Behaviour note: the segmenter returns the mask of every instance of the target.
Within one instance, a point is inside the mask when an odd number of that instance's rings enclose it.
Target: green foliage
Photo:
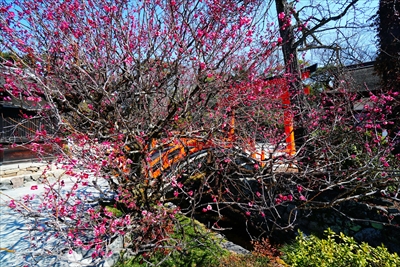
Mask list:
[[[325,232],[327,238],[321,239],[312,235],[307,237],[300,231],[294,243],[286,246],[282,249],[284,253],[283,258],[290,266],[297,267],[305,266],[332,267],[368,267],[372,266],[377,267],[393,267],[400,266],[400,257],[395,253],[390,253],[383,245],[379,247],[374,248],[365,243],[358,244],[352,237],[345,236],[343,233],[337,234],[328,228]]]
[[[124,215],[122,211],[116,208],[109,206],[107,206],[105,207],[106,211],[113,213],[113,216],[118,217],[120,217]]]
[[[265,267],[270,266],[270,261],[268,257],[257,254],[251,254],[243,255],[232,253],[227,250],[222,248],[221,242],[225,242],[223,239],[207,229],[200,223],[182,215],[176,215],[177,221],[174,233],[169,241],[168,248],[160,249],[151,255],[142,254],[130,259],[124,259],[117,263],[115,267],[159,266],[172,267],[197,267],[201,266],[210,267],[244,267],[248,266],[255,267]]]
[[[134,267],[135,266],[155,266],[153,265],[170,267],[179,266],[185,266],[189,267],[200,266],[218,266],[220,258],[229,254],[227,250],[223,249],[219,244],[222,240],[211,233],[201,224],[191,219],[181,215],[176,215],[177,221],[174,233],[171,237],[167,246],[168,248],[161,249],[150,255],[138,255],[137,257],[119,262],[116,266]]]

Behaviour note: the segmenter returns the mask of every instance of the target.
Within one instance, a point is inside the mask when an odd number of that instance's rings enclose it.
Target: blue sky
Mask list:
[[[344,64],[355,63],[350,61],[352,57],[354,61],[364,62],[374,59],[377,50],[376,43],[376,32],[375,28],[370,26],[373,21],[371,19],[376,13],[378,9],[379,1],[375,0],[370,1],[364,0],[359,0],[353,8],[350,8],[346,15],[341,20],[327,24],[325,28],[337,28],[317,33],[317,35],[324,44],[330,44],[335,43],[346,48],[339,53]],[[343,9],[343,5],[347,4],[350,0],[300,0],[297,6],[297,11],[304,7],[304,17],[309,16],[314,16],[317,18],[321,18],[339,14]],[[315,63],[321,63],[316,61],[320,61],[322,56],[323,58],[332,54],[323,50],[308,52],[306,58]]]

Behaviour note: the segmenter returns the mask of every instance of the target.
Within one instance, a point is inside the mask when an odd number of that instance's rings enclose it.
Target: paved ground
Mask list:
[[[30,240],[32,238],[37,240],[44,237],[39,234],[32,236],[28,230],[28,225],[29,221],[25,219],[18,213],[11,209],[9,205],[11,199],[17,200],[28,194],[39,196],[44,192],[44,185],[34,181],[30,181],[25,183],[22,187],[3,190],[0,190],[0,267],[25,266],[42,266],[40,267],[54,266],[111,266],[113,260],[99,262],[98,264],[92,262],[90,255],[83,255],[75,252],[71,254],[65,252],[53,257],[40,257],[47,250],[54,251],[55,248],[62,251],[54,239],[50,239],[41,247],[32,248]],[[72,187],[73,183],[72,179],[66,179],[65,191]],[[31,190],[32,185],[38,185],[38,190]],[[7,166],[8,170],[11,167]]]
[[[31,195],[40,196],[44,191],[44,185],[30,178],[24,177],[22,186],[17,188],[12,188],[14,185],[0,187],[0,267],[35,266],[41,267],[54,266],[76,267],[83,266],[101,266],[106,267],[112,266],[117,259],[119,253],[114,253],[114,257],[96,263],[92,262],[90,253],[85,254],[73,252],[72,254],[67,253],[66,249],[57,244],[57,240],[51,239],[46,240],[43,246],[32,248],[30,239],[38,240],[46,236],[36,233],[33,237],[28,230],[29,220],[25,219],[18,213],[9,207],[10,199],[18,200],[27,195]],[[248,251],[230,242],[226,242],[225,245],[226,249],[239,253],[248,253]],[[67,177],[63,176],[65,183],[65,187],[63,187],[66,191],[72,187],[74,181]],[[48,251],[55,251],[56,248],[59,251],[65,251],[55,256],[49,257],[40,257]],[[23,167],[20,163],[14,166],[0,166],[3,171],[17,168],[21,169]],[[54,172],[51,176],[53,180],[57,179],[63,172],[53,168]],[[9,177],[5,178],[0,176],[0,184],[3,180],[3,185],[8,183],[14,177]],[[122,245],[122,241],[118,240],[114,245],[113,252],[117,251]],[[96,181],[104,189],[106,186],[106,181]],[[37,186],[37,190],[31,190],[31,186]],[[94,192],[90,187],[82,190],[90,190]]]

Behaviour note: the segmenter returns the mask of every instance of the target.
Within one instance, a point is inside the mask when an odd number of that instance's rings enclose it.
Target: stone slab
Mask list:
[[[11,179],[11,183],[13,188],[19,188],[24,186],[24,181],[23,177],[15,177]]]

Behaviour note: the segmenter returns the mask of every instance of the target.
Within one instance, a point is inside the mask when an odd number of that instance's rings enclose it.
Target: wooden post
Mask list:
[[[234,141],[235,127],[235,115],[234,111],[232,111],[232,115],[231,119],[230,126],[228,134],[228,142],[232,143]],[[232,145],[234,144],[230,144],[228,145]]]

